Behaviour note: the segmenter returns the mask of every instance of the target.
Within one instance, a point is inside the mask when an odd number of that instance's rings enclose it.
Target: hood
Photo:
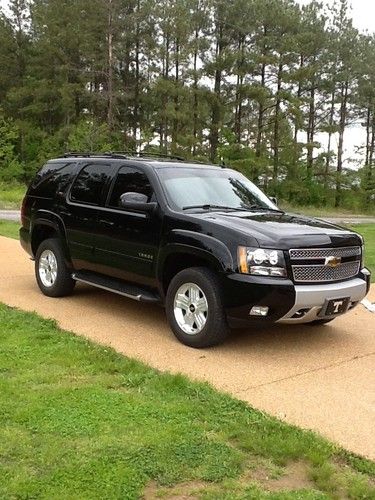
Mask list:
[[[241,233],[245,236],[256,239],[259,245],[267,248],[288,249],[296,247],[324,246],[332,246],[336,247],[345,246],[353,246],[361,244],[361,239],[357,234],[349,230],[319,219],[310,218],[299,215],[271,212],[212,212],[201,214],[194,214],[194,216],[226,227]]]

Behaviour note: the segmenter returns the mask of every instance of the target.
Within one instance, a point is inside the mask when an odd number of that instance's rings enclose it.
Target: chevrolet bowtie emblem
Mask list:
[[[341,257],[330,256],[325,259],[325,266],[332,267],[330,268],[335,268],[339,266],[341,263]]]

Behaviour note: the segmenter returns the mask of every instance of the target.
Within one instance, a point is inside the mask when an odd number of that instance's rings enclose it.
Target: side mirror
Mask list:
[[[269,198],[276,206],[278,205],[278,201],[276,197],[272,196],[269,197]]]
[[[123,193],[120,197],[119,206],[125,209],[134,210],[144,212],[152,212],[156,208],[157,204],[154,202],[148,202],[148,197],[141,193],[132,192]]]

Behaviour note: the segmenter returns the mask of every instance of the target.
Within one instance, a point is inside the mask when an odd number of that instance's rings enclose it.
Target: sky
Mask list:
[[[375,32],[375,0],[350,0],[352,7],[352,14],[355,27],[363,31],[367,30],[370,32]],[[324,3],[329,4],[333,4],[339,0],[323,0]],[[0,6],[5,6],[8,4],[8,0],[0,0]],[[306,4],[310,2],[310,0],[296,0],[301,4]]]
[[[356,28],[363,31],[375,32],[375,0],[350,0],[349,5],[351,2],[353,23]],[[338,0],[323,0],[323,3],[330,5],[338,3]],[[296,0],[301,4],[306,4],[310,3],[310,0]]]

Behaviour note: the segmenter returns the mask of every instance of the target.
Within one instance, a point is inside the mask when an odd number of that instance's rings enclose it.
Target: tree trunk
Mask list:
[[[139,123],[139,98],[140,92],[139,87],[140,81],[140,63],[139,59],[140,51],[140,22],[139,18],[140,12],[140,0],[137,0],[137,10],[136,31],[135,54],[135,78],[134,101],[134,114],[133,133],[134,143],[137,144]]]
[[[108,99],[107,122],[108,126],[111,131],[113,128],[113,0],[108,0]]]
[[[193,144],[192,151],[193,157],[196,153],[197,141],[198,117],[198,80],[197,69],[198,53],[197,44],[199,37],[199,32],[197,28],[195,31],[195,42],[194,55],[193,70],[194,74],[193,91],[193,137],[194,141]]]
[[[370,133],[371,137],[369,151],[368,159],[369,171],[371,172],[374,165],[375,153],[375,110],[373,110],[372,114],[371,127],[371,131]]]
[[[162,112],[165,114],[161,121],[160,128],[160,152],[167,155],[168,149],[168,119],[166,114],[167,100],[167,96],[165,95],[165,91],[163,91],[162,104]],[[164,42],[165,52],[163,64],[163,78],[168,81],[169,78],[169,60],[170,40],[170,36],[168,32],[164,34]]]
[[[222,32],[223,30],[221,24],[217,29],[216,55],[216,59],[217,65],[215,72],[214,91],[214,101],[212,107],[212,115],[210,139],[210,159],[213,163],[216,159],[219,140],[219,130],[221,119],[221,84],[222,76],[221,63],[220,58],[222,54],[223,43],[222,38],[223,34]]]
[[[313,78],[310,94],[309,116],[307,134],[307,176],[310,180],[312,177],[313,163],[313,159],[314,145],[313,147],[315,136],[315,82]]]
[[[178,38],[176,38],[175,43],[175,86],[174,107],[174,111],[175,115],[173,121],[172,144],[172,153],[176,152],[177,148],[178,137],[179,121],[178,117],[179,109],[179,63],[180,47],[180,43]]]
[[[262,152],[263,132],[265,107],[263,101],[260,101],[259,104],[257,124],[256,152],[256,157],[260,157]],[[267,53],[267,48],[265,42],[264,43],[262,53],[263,60],[261,68],[261,88],[265,90],[266,68],[266,63],[263,61]],[[266,37],[268,32],[267,27],[268,26],[264,26],[263,33],[264,37]]]
[[[371,123],[371,104],[370,102],[367,110],[366,123],[366,149],[365,162],[365,166],[368,166],[370,161],[371,138],[371,128],[372,130]]]
[[[242,129],[242,98],[243,76],[242,69],[244,62],[244,53],[245,37],[241,35],[238,41],[238,52],[240,58],[237,67],[236,95],[235,120],[234,126],[234,130],[236,138],[236,142],[239,144],[241,143]]]
[[[276,182],[278,177],[279,169],[279,160],[280,138],[280,123],[281,97],[282,75],[283,68],[283,64],[284,63],[280,62],[278,67],[277,80],[277,91],[276,96],[275,115],[274,126],[273,149],[274,156],[273,167],[273,181]]]
[[[328,138],[327,155],[325,165],[325,188],[329,187],[328,186],[329,171],[330,165],[331,151],[332,137],[333,133],[332,132],[332,128],[334,123],[335,103],[335,101],[336,93],[334,89],[332,92],[331,99],[330,111],[329,120],[329,124],[330,130],[329,128]]]
[[[294,142],[297,146],[299,129],[298,117],[296,117],[294,125],[295,126],[294,133]],[[298,101],[300,101],[300,100],[302,96],[302,84],[300,78],[299,80],[297,94]],[[300,56],[300,63],[299,68],[301,71],[304,66],[304,57],[302,53]]]
[[[341,86],[341,99],[340,114],[339,133],[338,154],[337,169],[336,186],[335,207],[339,207],[341,203],[342,181],[341,177],[343,169],[344,138],[345,131],[347,119],[347,104],[348,98],[349,82],[347,81]]]
[[[369,205],[373,202],[374,179],[373,181],[374,170],[375,148],[375,109],[373,108],[370,112],[370,116],[372,115],[370,126],[370,137],[368,153],[368,161],[366,179],[366,183],[365,190],[367,193],[366,200]]]

